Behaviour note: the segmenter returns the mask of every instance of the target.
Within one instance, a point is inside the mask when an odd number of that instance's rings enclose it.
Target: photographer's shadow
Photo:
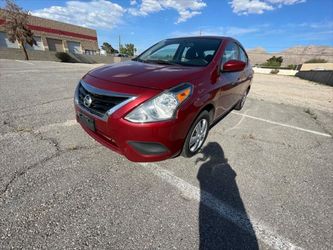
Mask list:
[[[228,163],[224,156],[224,152],[218,143],[214,142],[210,142],[202,151],[203,157],[196,160],[196,163],[203,162],[199,170],[197,177],[200,183],[201,200],[199,210],[199,222],[200,244],[200,249],[258,249],[258,244],[256,236],[251,223],[247,216],[246,210],[240,196],[236,181],[236,174]],[[218,200],[218,202],[207,206],[207,204],[212,204],[212,201]],[[236,216],[240,213],[242,216]],[[234,213],[236,210],[238,213]]]

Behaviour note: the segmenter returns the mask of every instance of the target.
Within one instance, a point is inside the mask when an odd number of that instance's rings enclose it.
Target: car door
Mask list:
[[[248,56],[242,46],[238,44],[239,52],[239,58],[238,60],[242,61],[247,64],[246,65],[243,71],[238,72],[239,74],[239,79],[235,88],[237,93],[236,99],[239,100],[243,97],[244,93],[246,92],[252,78],[252,68],[249,62]]]
[[[223,114],[234,106],[237,101],[237,95],[238,97],[237,88],[237,84],[239,81],[239,72],[223,72],[222,70],[217,80],[217,83],[219,87],[219,91],[216,111],[217,117]],[[238,45],[234,42],[229,42],[225,48],[223,55],[221,59],[221,70],[223,67],[224,63],[230,60],[239,60],[239,50]]]

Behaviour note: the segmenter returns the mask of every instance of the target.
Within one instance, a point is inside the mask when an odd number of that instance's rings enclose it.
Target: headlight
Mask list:
[[[188,99],[192,92],[192,85],[186,83],[178,86],[174,88],[162,93],[154,98],[147,101],[136,108],[128,114],[125,118],[126,120],[137,123],[142,123],[160,121],[171,119],[173,118],[175,113],[177,109],[184,101]]]

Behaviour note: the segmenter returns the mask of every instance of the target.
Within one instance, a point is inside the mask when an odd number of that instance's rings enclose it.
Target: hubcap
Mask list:
[[[208,129],[208,123],[206,119],[201,119],[197,124],[194,129],[191,135],[189,145],[189,150],[192,152],[194,152],[199,149],[202,145],[205,139]]]

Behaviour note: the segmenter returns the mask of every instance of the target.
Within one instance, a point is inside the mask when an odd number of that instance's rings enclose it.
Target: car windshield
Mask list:
[[[148,63],[171,65],[196,66],[204,66],[208,65],[213,58],[221,43],[221,39],[213,38],[179,38],[177,39],[170,39],[164,40],[156,44],[144,52],[133,60]]]

